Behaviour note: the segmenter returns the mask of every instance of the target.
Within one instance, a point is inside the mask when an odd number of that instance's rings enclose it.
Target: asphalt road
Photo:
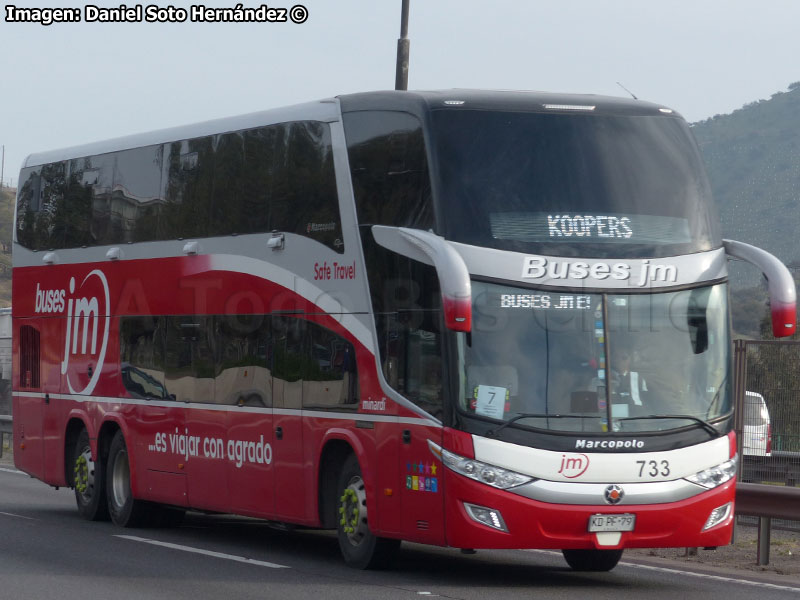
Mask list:
[[[467,556],[457,551],[405,543],[392,570],[380,572],[351,570],[341,563],[335,537],[329,532],[275,530],[262,522],[236,517],[190,513],[181,527],[172,529],[120,529],[109,523],[90,523],[79,518],[70,489],[56,491],[4,465],[0,467],[0,600],[26,598],[89,598],[190,600],[274,598],[289,600],[317,597],[328,599],[408,599],[420,596],[467,599],[527,598],[544,593],[548,599],[595,599],[686,598],[723,597],[727,600],[800,597],[800,587],[763,582],[739,580],[736,572],[715,575],[692,573],[679,568],[634,564],[626,559],[610,574],[586,574],[570,572],[559,553],[530,551],[483,551]]]

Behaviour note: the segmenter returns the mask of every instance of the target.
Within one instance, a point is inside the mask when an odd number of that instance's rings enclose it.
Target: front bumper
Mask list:
[[[605,504],[602,496],[598,496],[596,504],[555,504],[527,498],[509,491],[496,489],[471,480],[449,470],[445,470],[447,544],[452,547],[469,548],[606,549],[614,549],[630,547],[706,547],[730,544],[733,526],[733,513],[719,524],[705,531],[703,529],[713,510],[735,500],[735,478],[715,488],[681,500],[661,503],[616,505]],[[635,530],[615,535],[599,535],[588,531],[589,517],[596,514],[632,513],[636,515]],[[465,503],[489,508],[501,514],[507,531],[498,530],[478,522],[470,516]]]

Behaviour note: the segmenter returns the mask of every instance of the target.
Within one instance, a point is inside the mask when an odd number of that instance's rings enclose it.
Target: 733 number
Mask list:
[[[639,477],[649,477],[653,478],[661,476],[662,477],[666,477],[670,475],[669,461],[665,460],[658,461],[654,460],[647,461],[643,460],[639,460],[635,462],[639,465]]]

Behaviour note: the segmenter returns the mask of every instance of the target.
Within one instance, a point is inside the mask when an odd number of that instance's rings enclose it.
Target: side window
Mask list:
[[[203,137],[166,144],[163,151],[165,156],[165,177],[162,183],[164,190],[164,204],[160,215],[157,239],[171,239],[205,237],[209,235],[212,216],[212,198],[214,167],[213,136]]]
[[[122,383],[130,396],[136,398],[163,399],[175,399],[174,394],[170,394],[165,384],[165,369],[164,362],[166,317],[123,317],[120,322],[120,366]]]
[[[359,224],[365,226],[377,224],[427,229],[433,228],[434,224],[430,181],[422,126],[418,118],[408,113],[383,111],[364,111],[344,114],[343,118],[347,140],[349,162]]]
[[[69,161],[69,170],[70,174],[66,200],[70,203],[80,205],[88,201],[91,213],[91,219],[88,229],[90,242],[85,245],[114,243],[111,239],[111,208],[113,184],[114,155],[101,155],[76,159]]]
[[[272,344],[270,322],[269,317],[262,315],[225,315],[216,317],[216,342],[218,347],[215,392],[216,404],[235,404],[241,406],[266,407],[272,406],[272,375],[269,368],[271,362]]]
[[[247,133],[235,132],[215,136],[213,207],[214,213],[210,235],[220,235],[243,234],[269,231],[269,221],[268,190],[249,185],[249,180],[257,178],[259,173],[250,173],[250,170],[263,171],[265,164],[257,164],[250,155],[250,148],[247,143]]]
[[[442,359],[441,298],[435,268],[390,252],[375,245],[369,276],[379,342],[382,369],[387,382],[397,391],[435,417],[441,417],[443,400],[442,391]]]
[[[131,242],[147,241],[158,239],[158,223],[160,213],[165,201],[162,191],[162,178],[164,145],[155,145],[113,153],[113,187],[110,191],[108,202],[109,229],[105,238],[97,242],[101,244],[117,244]]]
[[[67,162],[57,162],[22,171],[18,203],[17,226],[19,242],[25,247],[38,250],[45,250],[55,248],[70,248],[93,244],[90,231],[91,213],[91,197],[81,185],[77,176],[69,176]]]
[[[210,403],[215,401],[216,355],[216,340],[213,317],[195,315],[191,316],[166,317],[165,386],[177,401]]]
[[[276,316],[271,318],[274,347],[273,364],[273,398],[274,406],[278,408],[289,408],[298,409],[302,408],[303,383],[309,370],[309,366],[311,362],[309,340],[307,334],[307,322],[302,319],[291,317]]]
[[[283,129],[275,139],[276,147],[273,156],[270,204],[271,218],[270,225],[272,229],[300,234],[314,239],[340,253],[344,251],[330,132],[329,124],[317,122],[293,122],[282,125]]]
[[[19,330],[20,340],[20,375],[19,388],[36,389],[40,388],[40,334],[39,330],[32,326],[26,325],[22,325]]]
[[[47,244],[42,244],[38,237],[37,231],[41,228],[38,226],[42,192],[41,167],[23,169],[20,174],[19,185],[17,197],[16,226],[17,240],[23,247],[31,249],[39,249],[46,248]]]
[[[198,196],[198,184],[192,197],[198,211],[209,216],[207,236],[216,236],[267,232],[274,230],[295,233],[314,239],[339,252],[343,252],[342,236],[329,125],[318,122],[289,122],[260,128],[217,135],[210,138],[213,157],[205,154],[198,140],[184,142],[198,147],[187,154],[182,149],[181,170],[197,173],[196,177],[209,187],[211,197]],[[187,176],[177,177],[170,169],[170,198],[178,199],[180,190],[191,193]],[[182,237],[195,237],[202,234],[186,231]]]
[[[358,379],[355,352],[351,343],[325,327],[299,318],[279,316],[273,316],[272,320],[272,338],[274,351],[272,365],[274,407],[284,408],[326,410],[355,410],[358,406]]]
[[[160,208],[164,201],[161,192],[162,157],[163,147],[159,145],[87,157],[25,170],[21,175],[24,180],[20,190],[17,224],[18,238],[21,244],[31,249],[72,248],[157,239],[157,224]]]
[[[330,409],[357,408],[358,398],[358,379],[355,352],[351,343],[325,327],[314,323],[307,323],[312,359],[304,384],[303,395],[303,407],[314,409]]]
[[[39,250],[267,232],[277,230],[309,237],[340,253],[344,251],[329,124],[315,121],[297,121],[86,157],[25,169],[21,172],[16,229],[19,242],[27,248]]]
[[[391,252],[376,244],[369,228],[375,224],[426,229],[434,228],[431,190],[422,125],[417,117],[403,112],[362,111],[344,114],[344,122],[353,187],[379,341],[382,370],[388,383],[407,398],[434,416],[440,417],[442,412],[441,313],[441,298],[435,269]]]
[[[58,200],[56,213],[54,215],[51,239],[51,247],[58,248],[73,248],[96,245],[97,241],[96,234],[92,230],[92,218],[93,198],[91,190],[83,184],[81,173],[66,168],[67,163],[63,163],[67,172],[64,178],[63,192],[57,192]],[[59,173],[52,181],[53,188],[61,186]]]

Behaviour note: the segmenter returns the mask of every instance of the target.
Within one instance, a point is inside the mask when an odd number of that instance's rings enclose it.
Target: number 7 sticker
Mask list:
[[[476,390],[476,414],[497,419],[502,419],[505,411],[505,405],[509,395],[508,389],[502,387],[479,385]]]

